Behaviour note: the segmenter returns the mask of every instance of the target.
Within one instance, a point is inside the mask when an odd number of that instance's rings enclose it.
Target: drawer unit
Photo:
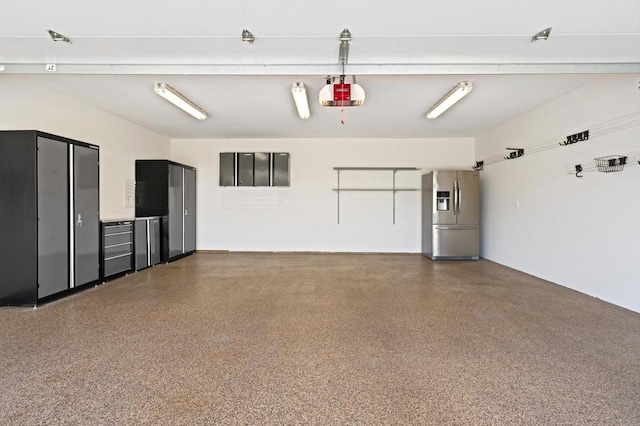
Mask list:
[[[109,221],[107,222],[101,222],[101,277],[103,281],[133,271],[134,245],[133,221]]]

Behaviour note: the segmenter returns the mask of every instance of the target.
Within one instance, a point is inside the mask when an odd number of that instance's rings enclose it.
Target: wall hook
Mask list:
[[[565,141],[559,143],[560,146],[565,146],[579,142],[589,140],[589,130],[587,130],[582,132],[567,136]]]
[[[521,148],[506,148],[506,149],[511,151],[508,156],[505,156],[504,159],[509,160],[509,159],[513,159],[521,157],[524,155],[525,150]]]
[[[579,174],[580,173],[583,171],[583,168],[581,164],[577,164],[576,166],[575,164],[575,171],[576,169],[575,175],[577,178],[581,178],[584,177]]]

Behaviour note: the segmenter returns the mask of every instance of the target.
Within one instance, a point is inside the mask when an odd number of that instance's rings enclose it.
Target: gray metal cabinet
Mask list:
[[[37,190],[38,222],[38,295],[39,299],[58,293],[70,288],[69,262],[70,258],[70,245],[63,243],[69,240],[69,204],[67,198],[69,183],[69,178],[67,174],[69,158],[68,145],[63,142],[42,137],[37,138],[37,178],[38,186]]]
[[[158,264],[160,261],[160,217],[150,217],[146,218],[136,218],[134,228],[135,264],[136,271]]]
[[[290,160],[289,162],[290,157],[288,153],[273,153],[272,165],[272,186],[290,186]]]
[[[106,280],[132,271],[133,265],[133,221],[127,220],[123,221],[102,221],[102,239],[102,280]]]
[[[236,153],[220,153],[220,175],[219,186],[235,186],[236,182],[236,178],[235,174],[236,168],[235,162],[236,162]]]
[[[268,153],[254,153],[254,186],[258,187],[261,186],[271,186],[271,178],[270,167],[271,155]]]
[[[136,217],[160,216],[161,220],[160,229],[160,249],[162,262],[168,262],[193,253],[196,248],[196,170],[192,167],[165,160],[136,160]]]
[[[237,186],[254,186],[254,153],[238,153],[237,161],[238,165],[237,172]]]
[[[184,176],[183,180],[184,184],[184,237],[183,250],[185,253],[190,252],[194,252],[196,249],[196,174],[195,170],[184,168]]]
[[[97,150],[85,147],[78,146],[74,148],[74,191],[75,195],[74,220],[75,282],[75,286],[81,285],[99,280],[99,235],[95,230],[99,228],[99,174],[98,170],[99,154]]]
[[[283,187],[290,186],[290,153],[220,153],[219,170],[219,185],[223,187],[234,186],[251,186],[260,187],[279,186]]]
[[[184,253],[184,170],[180,165],[169,164],[169,202],[168,206],[169,244],[169,257],[172,258],[180,255]]]
[[[99,282],[99,161],[99,151],[97,146],[37,131],[0,131],[0,234],[5,242],[0,249],[0,304],[11,305],[34,305],[74,289]]]

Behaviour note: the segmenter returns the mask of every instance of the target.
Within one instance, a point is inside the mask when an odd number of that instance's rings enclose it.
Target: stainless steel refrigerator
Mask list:
[[[479,260],[479,239],[480,207],[479,173],[475,171],[466,171],[447,170],[431,172],[422,176],[422,254],[433,260]]]

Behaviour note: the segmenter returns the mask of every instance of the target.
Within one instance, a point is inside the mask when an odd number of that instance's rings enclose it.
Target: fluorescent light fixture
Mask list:
[[[207,118],[207,113],[200,107],[191,101],[179,92],[166,83],[156,83],[154,86],[155,93],[159,95],[176,106],[199,120],[203,120]]]
[[[307,94],[305,87],[303,83],[296,82],[292,86],[291,90],[298,114],[300,118],[305,120],[310,118],[310,112]]]
[[[469,93],[473,89],[473,84],[468,81],[463,81],[459,83],[442,98],[427,111],[426,118],[431,119],[435,119]]]

